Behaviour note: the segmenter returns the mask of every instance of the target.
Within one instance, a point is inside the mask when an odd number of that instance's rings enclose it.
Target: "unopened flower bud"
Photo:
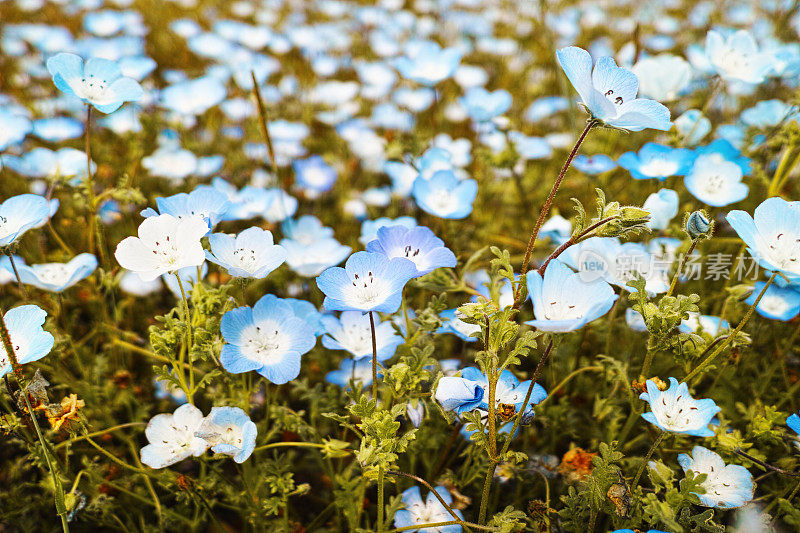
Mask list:
[[[708,236],[712,227],[712,224],[707,217],[702,211],[694,211],[689,216],[686,223],[686,231],[692,239],[702,238]]]

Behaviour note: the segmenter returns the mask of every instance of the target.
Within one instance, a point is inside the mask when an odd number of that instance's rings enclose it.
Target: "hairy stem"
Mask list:
[[[661,444],[667,433],[662,431],[658,436],[651,446],[646,455],[643,461],[639,467],[635,476],[630,486],[631,490],[635,490],[642,475],[644,470],[657,447]]]

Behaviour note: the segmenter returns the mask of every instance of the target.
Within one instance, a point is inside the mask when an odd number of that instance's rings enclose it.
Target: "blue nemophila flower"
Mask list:
[[[314,332],[303,319],[296,316],[291,305],[272,295],[263,296],[253,307],[240,307],[224,313],[220,325],[221,332],[227,344],[223,346],[220,356],[220,362],[227,371],[233,373],[241,373],[255,370],[272,383],[282,384],[298,377],[301,364],[301,356],[313,348],[316,342]]]
[[[689,85],[692,77],[692,70],[690,64],[683,58],[669,54],[664,54],[655,56],[646,57],[640,60],[632,67],[632,71],[636,76],[639,82],[639,94],[660,101],[671,101],[677,99],[682,91]]]
[[[232,456],[236,463],[243,463],[254,451],[257,434],[257,428],[248,415],[241,408],[224,406],[225,407],[213,407],[193,434],[201,438],[211,445],[211,450],[216,453]]]
[[[14,354],[19,364],[23,364],[39,360],[50,352],[54,344],[54,338],[52,334],[44,330],[42,326],[45,322],[47,314],[44,310],[35,305],[24,305],[8,310],[4,315],[2,319],[8,331]],[[0,378],[12,370],[10,358],[4,343],[0,343]]]
[[[378,230],[383,227],[394,226],[400,225],[410,229],[418,225],[416,219],[410,216],[402,216],[394,219],[387,217],[383,217],[373,220],[366,220],[362,223],[361,234],[358,241],[365,246],[374,240],[378,238]]]
[[[619,165],[628,170],[634,179],[649,179],[654,178],[662,181],[671,176],[683,176],[691,167],[694,157],[692,151],[684,148],[674,148],[650,142],[644,145],[638,152],[627,152],[620,156],[618,160]]]
[[[68,179],[71,185],[75,185],[84,180],[87,174],[87,158],[85,152],[70,147],[53,150],[41,147],[37,147],[18,157],[8,156],[4,158],[6,166],[24,176],[32,178],[57,178]],[[96,164],[92,161],[91,166],[92,172],[96,172]]]
[[[336,170],[325,162],[319,155],[314,155],[304,159],[296,160],[292,164],[297,183],[300,187],[316,192],[325,192],[330,190],[336,181],[337,177]]]
[[[436,333],[451,333],[456,335],[463,340],[467,342],[475,342],[477,339],[474,334],[481,331],[480,326],[466,322],[458,318],[456,309],[451,309],[440,312],[440,317],[443,323]]]
[[[617,167],[617,162],[604,154],[587,155],[579,154],[572,161],[572,166],[584,173],[592,176],[613,170]]]
[[[167,197],[156,197],[158,212],[152,208],[148,208],[142,211],[141,215],[146,218],[167,214],[178,218],[189,217],[198,217],[206,221],[210,230],[223,218],[232,204],[225,195],[213,187],[206,185],[200,185],[189,193],[180,193]]]
[[[403,77],[427,86],[432,86],[452,76],[456,70],[461,60],[462,52],[456,48],[441,48],[437,43],[430,41],[413,41],[406,46],[405,55],[396,59],[394,65]]]
[[[321,320],[327,334],[322,337],[322,345],[332,350],[344,350],[348,352],[357,360],[372,357],[372,336],[369,316],[359,311],[343,311],[339,318],[329,315],[322,316]],[[398,346],[404,343],[404,338],[396,333],[390,321],[376,323],[375,331],[377,355],[378,361],[383,361],[393,357]]]
[[[671,126],[669,110],[657,101],[641,98],[636,98],[639,84],[636,75],[624,68],[618,67],[612,57],[600,57],[593,68],[591,55],[585,50],[574,46],[558,50],[556,55],[559,63],[589,112],[593,117],[610,126],[632,131],[639,131],[649,128],[667,131]]]
[[[551,146],[545,138],[532,136],[527,136],[517,131],[511,131],[508,135],[520,157],[525,160],[532,160],[549,158],[552,154],[553,150]]]
[[[181,461],[191,456],[197,457],[206,452],[210,445],[207,441],[194,435],[204,420],[201,410],[188,403],[179,407],[171,414],[159,414],[150,419],[145,430],[145,435],[149,443],[140,450],[141,462],[152,468],[157,469],[163,468]]]
[[[271,232],[254,226],[243,231],[236,236],[220,233],[210,234],[209,239],[210,251],[206,251],[206,259],[225,268],[231,276],[236,277],[263,279],[286,260],[286,250],[282,247],[273,243],[273,237]]]
[[[198,217],[178,218],[166,214],[146,218],[138,227],[138,237],[127,237],[118,244],[114,255],[122,267],[137,273],[145,281],[150,281],[165,273],[176,271],[184,267],[201,265],[205,259],[205,253],[200,240],[208,232],[208,226],[204,219]]]
[[[669,189],[662,189],[655,193],[651,194],[645,201],[642,207],[650,213],[650,219],[647,225],[650,229],[663,230],[667,228],[671,220],[677,215],[679,203],[678,195],[676,191]]]
[[[796,317],[800,312],[800,291],[791,286],[783,287],[773,284],[770,285],[755,310],[762,316],[772,319],[784,321],[788,321]],[[755,282],[752,294],[745,301],[748,305],[753,305],[757,297],[763,289],[765,284],[764,282]]]
[[[790,277],[800,277],[800,202],[789,202],[777,196],[766,200],[756,207],[753,217],[743,211],[736,210],[729,213],[726,218],[738,235],[747,245],[750,253],[763,268],[782,272]]]
[[[23,194],[11,197],[0,204],[0,247],[6,246],[13,243],[28,230],[46,223],[51,214],[51,206],[43,196],[32,194]]]
[[[712,399],[695,400],[690,394],[686,383],[679,383],[675,378],[669,377],[670,387],[664,391],[659,390],[658,386],[651,380],[646,381],[647,392],[641,394],[640,399],[646,401],[650,404],[651,411],[641,415],[645,420],[665,431],[702,437],[712,437],[714,433],[708,426],[712,418],[721,410]]]
[[[798,120],[798,112],[796,107],[777,99],[759,101],[754,107],[744,110],[740,115],[741,122],[747,126],[755,127],[763,129],[774,127],[778,125],[785,120]]]
[[[478,185],[476,181],[471,179],[459,180],[452,171],[437,171],[429,180],[419,177],[413,182],[412,193],[415,201],[422,210],[437,217],[449,219],[461,219],[467,217],[472,211],[472,205],[478,192]]]
[[[360,384],[362,388],[369,387],[372,383],[372,366],[370,358],[363,358],[355,360],[348,358],[344,358],[339,365],[339,369],[327,373],[324,379],[328,382],[339,386],[345,389],[349,388],[351,380]],[[379,370],[378,377],[382,375]]]
[[[160,93],[161,106],[182,115],[194,116],[201,115],[224,100],[228,91],[223,83],[215,77],[208,75],[196,79],[177,82],[163,89]]]
[[[708,32],[705,45],[705,53],[711,67],[724,79],[728,81],[737,81],[756,84],[761,83],[772,67],[773,59],[768,53],[759,51],[753,36],[747,30],[739,30],[729,35],[725,38],[718,32],[713,30]]]
[[[77,97],[86,103],[92,105],[102,113],[110,113],[117,110],[123,103],[139,100],[143,94],[143,90],[137,81],[131,78],[123,76],[122,72],[116,62],[101,58],[91,58],[84,62],[80,56],[68,53],[60,53],[47,59],[47,67],[57,88],[68,95]]]
[[[294,298],[284,298],[283,301],[290,305],[295,316],[304,320],[315,336],[319,336],[325,333],[325,328],[322,322],[322,315],[315,305],[308,301]]]
[[[584,280],[582,275],[573,271],[558,259],[554,259],[548,264],[543,277],[536,271],[528,272],[527,283],[534,309],[535,319],[525,323],[544,331],[557,332],[573,331],[598,318],[609,311],[618,297],[611,286],[602,279]]]
[[[4,108],[0,108],[0,152],[11,146],[23,141],[26,135],[31,132],[32,124],[29,118],[19,113],[15,113],[13,108],[9,109]]]
[[[747,197],[749,190],[748,186],[742,182],[742,172],[740,167],[735,163],[728,161],[719,161],[712,157],[703,156],[697,159],[691,169],[684,179],[685,186],[689,192],[699,200],[711,206],[719,207],[740,201]]]
[[[98,264],[95,255],[84,253],[78,255],[66,263],[49,263],[29,265],[17,265],[17,269],[21,282],[51,292],[61,292],[89,276],[94,271]]]
[[[742,155],[740,151],[730,142],[723,138],[719,138],[707,145],[698,147],[694,150],[695,158],[694,163],[707,157],[711,158],[715,161],[729,161],[738,165],[742,171],[742,175],[750,175],[752,168],[752,163],[750,159]]]
[[[424,501],[421,497],[419,486],[414,486],[402,492],[402,498],[405,508],[397,511],[394,518],[394,527],[399,528],[411,527],[415,525],[452,521],[453,517],[447,509],[434,494],[429,493]],[[459,533],[463,530],[460,524],[432,528],[428,527],[415,530],[420,533]],[[449,506],[452,502],[452,497],[445,486],[438,486],[434,489]],[[453,510],[459,518],[464,518],[460,510]]]
[[[731,329],[728,321],[716,316],[710,315],[702,315],[698,313],[688,312],[688,318],[682,320],[679,326],[680,331],[685,333],[696,332],[701,330],[715,338],[723,330]]]
[[[308,243],[289,239],[280,240],[280,244],[286,252],[286,262],[289,267],[300,276],[309,277],[316,277],[326,269],[341,263],[351,253],[351,248],[340,243],[335,238],[325,238]]]
[[[376,239],[367,244],[366,248],[368,252],[382,253],[390,259],[400,257],[408,259],[414,264],[417,270],[416,277],[425,275],[440,267],[456,267],[456,258],[452,251],[444,245],[443,241],[435,236],[429,228],[422,226],[418,226],[410,229],[403,226],[385,226],[378,230]]]
[[[691,470],[695,476],[706,473],[707,477],[700,485],[705,490],[705,494],[693,493],[700,499],[700,504],[704,506],[725,509],[740,507],[752,499],[754,486],[752,476],[747,469],[740,465],[726,465],[721,457],[716,453],[701,446],[694,446],[690,455],[681,453],[678,457],[678,461],[685,472]]]
[[[793,414],[786,418],[786,422],[787,426],[800,436],[800,416],[797,414]]]
[[[508,91],[501,89],[491,92],[482,87],[471,87],[459,101],[464,108],[471,119],[476,122],[486,122],[501,115],[510,109],[512,102],[512,96]]]
[[[711,121],[703,115],[699,109],[690,109],[678,117],[674,122],[675,128],[682,138],[685,144],[690,146],[695,145],[707,135],[711,130]]]
[[[497,383],[495,393],[496,407],[503,405],[513,405],[516,412],[523,411],[523,424],[534,416],[533,407],[545,399],[547,394],[543,387],[536,382],[527,406],[522,406],[530,384],[530,380],[520,382],[509,370],[503,370]],[[477,382],[484,390],[483,402],[479,406],[480,410],[488,411],[488,378],[476,367],[467,367],[461,371],[461,376],[465,379]]]
[[[83,133],[84,129],[83,123],[76,119],[71,117],[53,117],[34,120],[32,124],[32,131],[34,135],[44,140],[55,143],[66,140],[80,137]]]
[[[439,380],[434,397],[442,406],[445,411],[453,411],[457,414],[461,414],[477,408],[483,403],[485,391],[481,383],[463,377],[453,376],[445,376]]]
[[[330,311],[336,310],[375,311],[390,313],[397,311],[400,306],[403,288],[408,281],[416,275],[416,268],[412,262],[404,258],[396,258],[390,259],[383,254],[363,251],[355,253],[348,258],[344,268],[338,267],[330,267],[317,277],[317,286],[325,295],[323,306]]]
[[[287,219],[282,222],[281,227],[281,231],[285,237],[301,244],[310,244],[322,240],[333,237],[334,231],[332,228],[324,226],[318,218],[312,215],[304,215],[296,219]]]

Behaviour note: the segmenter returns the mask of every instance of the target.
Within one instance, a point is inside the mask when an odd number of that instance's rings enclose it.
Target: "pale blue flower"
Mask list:
[[[581,274],[573,271],[558,259],[554,259],[548,264],[543,277],[536,271],[528,272],[527,283],[534,309],[535,319],[525,323],[544,331],[555,332],[566,332],[578,329],[608,312],[618,297],[611,286],[601,278],[585,282]]]
[[[450,333],[454,334],[466,342],[474,342],[478,340],[475,334],[481,331],[480,326],[466,322],[457,317],[457,309],[450,309],[441,312],[439,316],[442,320],[442,324],[436,333]]]
[[[59,293],[86,278],[96,269],[98,263],[95,255],[84,253],[76,256],[67,263],[48,263],[29,265],[17,264],[17,272],[22,283],[33,286],[46,291]]]
[[[210,412],[195,431],[193,436],[201,438],[211,445],[211,450],[216,453],[232,456],[236,463],[242,463],[251,455],[255,448],[257,433],[257,428],[248,415],[241,409],[237,407],[213,407]]]
[[[273,243],[272,232],[256,227],[251,227],[235,236],[221,233],[214,233],[209,236],[210,251],[206,250],[206,259],[225,268],[231,276],[237,277],[263,279],[285,261],[287,255],[285,249]]]
[[[785,103],[777,99],[759,101],[754,107],[745,110],[741,112],[740,117],[741,122],[748,126],[765,129],[777,126],[786,120],[797,120],[798,116],[798,112],[796,107]]]
[[[378,230],[376,239],[367,244],[366,251],[371,252],[382,253],[389,258],[403,257],[410,260],[415,266],[417,270],[416,277],[425,275],[440,267],[456,267],[456,258],[452,251],[444,245],[443,241],[435,236],[429,228],[422,226],[418,226],[410,229],[400,225],[383,227]]]
[[[50,206],[47,200],[42,196],[31,194],[24,194],[11,197],[0,204],[0,247],[6,246],[13,243],[28,230],[47,222],[50,216]]]
[[[755,209],[753,217],[743,211],[731,211],[726,218],[729,223],[747,245],[750,253],[762,267],[772,271],[777,270],[791,277],[800,277],[800,202],[790,202],[778,197],[773,197],[764,201]]]
[[[695,476],[706,474],[707,478],[699,485],[705,490],[704,494],[693,492],[699,499],[702,506],[728,509],[742,506],[753,498],[754,482],[751,474],[741,465],[726,465],[721,457],[716,453],[701,446],[694,446],[690,455],[686,454],[679,454],[678,461],[685,472],[691,470]]]
[[[791,320],[800,314],[800,292],[791,285],[786,287],[780,287],[772,283],[767,289],[755,310],[761,315],[770,319],[785,321]],[[753,305],[757,297],[762,291],[765,285],[765,282],[755,282],[752,294],[744,301],[749,305]]]
[[[584,173],[591,175],[596,175],[613,170],[618,166],[615,160],[604,154],[598,154],[590,156],[579,154],[573,160],[572,166]]]
[[[52,334],[42,328],[48,314],[44,310],[35,305],[24,305],[7,310],[2,319],[6,327],[17,362],[21,365],[41,359],[52,350],[55,340]],[[10,359],[4,343],[0,343],[0,378],[12,371]]]
[[[366,388],[372,384],[372,364],[370,358],[364,358],[356,360],[345,358],[339,363],[339,369],[327,373],[324,379],[328,382],[339,386],[345,389],[349,389],[351,379],[355,382],[360,384],[362,388]],[[379,378],[382,374],[379,370],[378,374]]]
[[[394,65],[404,78],[429,86],[433,86],[453,75],[461,60],[462,52],[456,48],[441,48],[437,43],[430,41],[413,41],[406,46],[405,55],[396,59]]]
[[[711,67],[726,81],[735,81],[756,84],[761,83],[772,67],[773,59],[769,54],[760,51],[751,33],[745,30],[739,30],[724,37],[718,32],[713,30],[708,32],[705,45],[705,53]]]
[[[309,244],[326,239],[332,238],[334,234],[334,229],[324,226],[318,218],[312,215],[304,215],[296,219],[287,219],[282,222],[281,227],[281,231],[285,237],[301,244]]]
[[[400,308],[403,287],[416,273],[416,268],[412,262],[404,258],[389,259],[384,254],[367,252],[357,252],[349,257],[344,268],[332,267],[324,271],[317,279],[317,286],[325,294],[324,307],[328,310],[378,311],[392,314]]]
[[[339,318],[329,315],[325,315],[320,318],[326,332],[322,339],[323,346],[331,350],[344,350],[350,353],[355,360],[372,357],[372,336],[369,316],[359,311],[343,311]],[[396,334],[391,322],[376,319],[375,332],[377,356],[378,361],[383,361],[393,357],[398,346],[404,343],[404,338]]]
[[[698,147],[694,150],[695,156],[695,161],[703,157],[710,157],[717,161],[729,161],[738,165],[745,176],[751,174],[751,160],[743,155],[726,139],[720,138],[705,146]]]
[[[329,165],[317,154],[308,158],[294,161],[292,164],[297,182],[300,187],[317,192],[325,192],[331,189],[336,181],[337,177],[336,170]]]
[[[194,116],[201,115],[224,100],[228,91],[222,82],[210,75],[192,80],[182,81],[171,85],[162,90],[160,94],[161,106],[180,114]]]
[[[484,388],[480,383],[463,377],[451,376],[444,376],[439,381],[434,396],[445,411],[453,411],[457,414],[468,412],[479,407],[483,402],[483,398],[485,393]]]
[[[136,80],[124,76],[116,62],[101,58],[91,58],[84,62],[80,56],[68,53],[60,53],[47,59],[47,67],[57,88],[68,95],[79,98],[86,103],[92,105],[102,113],[110,113],[117,110],[123,103],[140,100],[144,92]]]
[[[340,244],[336,239],[329,237],[306,243],[290,239],[282,239],[279,244],[286,252],[286,264],[297,274],[304,277],[316,277],[326,269],[337,265],[346,259],[351,251],[351,247]]]
[[[19,113],[15,113],[13,108],[0,107],[0,152],[13,145],[20,143],[32,129],[32,124],[29,118]]]
[[[464,108],[471,119],[476,122],[485,122],[490,120],[503,114],[510,109],[512,102],[512,96],[508,91],[501,89],[491,92],[482,87],[474,87],[469,89],[459,101]]]
[[[34,120],[32,126],[32,131],[34,135],[46,141],[55,143],[80,137],[84,131],[83,123],[76,119],[71,117],[53,117]]]
[[[409,228],[413,228],[418,225],[416,219],[410,216],[402,216],[394,219],[387,217],[381,217],[374,220],[366,220],[362,223],[361,234],[358,241],[365,246],[369,243],[378,238],[378,232],[380,228],[384,227],[400,225]]]
[[[87,158],[85,152],[73,148],[67,147],[56,150],[52,150],[42,147],[37,147],[18,157],[8,156],[3,159],[6,166],[24,176],[32,178],[59,178],[68,180],[71,185],[76,185],[82,182],[87,176]],[[92,161],[91,166],[92,173],[96,171],[97,165]]]
[[[559,63],[592,117],[600,120],[607,125],[631,131],[639,131],[649,128],[667,131],[671,126],[669,109],[655,101],[636,97],[639,85],[636,75],[626,69],[617,66],[612,57],[600,57],[593,68],[591,55],[585,50],[574,46],[561,49],[556,54]]]
[[[701,437],[709,437],[714,436],[714,432],[708,427],[713,417],[721,410],[712,399],[695,400],[690,394],[686,383],[679,383],[675,378],[669,377],[670,387],[662,392],[652,380],[646,380],[647,392],[641,394],[639,398],[649,403],[652,411],[642,414],[642,418],[664,431]]]
[[[699,155],[695,161],[690,171],[684,179],[685,186],[689,192],[699,200],[711,206],[719,207],[740,201],[747,197],[750,188],[742,182],[742,172],[740,167],[735,163],[729,161],[721,160],[713,156]]]
[[[475,180],[467,179],[459,181],[452,171],[437,171],[429,180],[419,177],[415,180],[412,190],[413,197],[422,210],[437,217],[449,219],[461,219],[467,217],[472,211],[472,205],[477,195],[478,185]]]
[[[297,377],[300,371],[301,356],[313,348],[316,342],[316,337],[305,320],[296,316],[289,304],[270,294],[263,296],[253,307],[239,307],[225,313],[220,322],[221,332],[226,342],[220,354],[220,362],[227,371],[236,374],[255,370],[272,383],[283,384]]]
[[[200,217],[208,224],[210,231],[221,220],[223,220],[231,204],[224,194],[209,185],[199,185],[189,193],[180,193],[167,197],[156,197],[158,211],[148,208],[142,211],[141,215],[146,218],[166,214],[179,218],[190,217]]]
[[[650,221],[647,223],[649,228],[657,230],[663,230],[667,228],[671,220],[677,215],[679,203],[678,195],[676,191],[669,189],[662,189],[655,193],[651,194],[645,201],[642,207],[650,213]]]
[[[632,67],[632,71],[639,81],[639,93],[643,96],[659,101],[671,101],[677,99],[692,79],[692,72],[690,64],[683,58],[669,54],[663,54],[655,56],[646,57],[640,60]]]
[[[700,110],[696,109],[690,109],[675,119],[674,124],[677,131],[684,139],[685,144],[690,146],[695,145],[707,135],[711,130],[711,123],[709,119],[702,114]]]
[[[405,508],[397,511],[394,517],[394,528],[410,527],[419,524],[454,521],[450,513],[434,494],[429,493],[423,502],[418,485],[414,486],[402,492],[402,498]],[[419,533],[460,533],[462,529],[461,525],[455,524],[432,528],[428,527],[414,530]],[[445,486],[437,486],[435,490],[447,505],[451,504],[453,499]],[[453,510],[460,520],[463,516],[460,510]]]
[[[682,176],[690,169],[695,156],[690,150],[682,148],[674,148],[654,143],[647,143],[637,152],[627,152],[618,158],[619,165],[628,170],[634,179],[649,179],[654,178],[662,181],[671,176]]]

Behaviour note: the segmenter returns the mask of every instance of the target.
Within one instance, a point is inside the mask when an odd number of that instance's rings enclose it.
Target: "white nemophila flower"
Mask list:
[[[20,365],[41,359],[50,352],[54,344],[54,338],[52,334],[44,330],[42,326],[46,320],[47,312],[35,305],[22,305],[6,312],[2,319],[7,329],[15,357]],[[13,370],[10,359],[4,343],[0,343],[0,378]]]
[[[209,448],[210,443],[203,439],[195,436],[195,432],[199,429],[203,419],[202,411],[190,404],[184,404],[176,409],[173,414],[158,414],[150,420],[145,431],[149,444],[141,449],[141,462],[155,469],[163,468],[181,461],[191,456],[200,456]]]
[[[46,199],[42,196],[31,194],[23,194],[6,199],[0,206],[0,246],[5,246],[14,242],[24,233],[28,230],[46,222],[50,215],[50,207]]]
[[[678,461],[685,472],[691,470],[695,475],[706,474],[708,478],[700,484],[705,490],[705,494],[695,493],[703,506],[725,509],[740,507],[753,498],[753,482],[752,475],[743,467],[739,465],[726,465],[721,457],[716,453],[701,446],[695,446],[692,450],[691,456],[684,454],[678,455]]]
[[[719,33],[712,30],[707,33],[705,52],[711,66],[722,78],[731,81],[740,81],[748,83],[761,83],[772,66],[772,58],[768,53],[760,52],[752,35],[747,30],[740,30],[725,38]]]
[[[395,515],[394,525],[399,528],[431,523],[452,521],[453,517],[433,493],[429,493],[424,501],[421,496],[419,487],[415,486],[408,489],[402,493],[402,500],[405,505],[405,509],[398,510]],[[458,533],[463,529],[458,524],[431,528],[422,528],[414,531],[429,533]],[[452,502],[452,497],[444,486],[439,486],[434,489],[449,506]],[[462,515],[459,510],[454,510],[459,519]]]
[[[137,273],[145,281],[149,281],[165,273],[172,272],[184,267],[201,265],[206,258],[200,240],[208,231],[208,224],[201,217],[177,218],[167,214],[148,218],[142,222],[138,229],[138,237],[128,237],[119,243],[114,255],[122,267]]]
[[[285,249],[273,243],[273,237],[271,232],[257,227],[252,227],[243,231],[235,237],[227,234],[215,233],[209,236],[209,244],[212,250],[205,253],[208,260],[225,268],[231,276],[260,279],[265,277],[283,263],[287,255]]]
[[[253,452],[257,435],[257,428],[244,411],[237,407],[213,407],[210,413],[202,422],[194,435],[203,439],[211,445],[213,452],[232,456],[235,462],[241,463],[247,459]]]
[[[665,431],[703,437],[714,436],[714,432],[708,427],[712,417],[721,410],[712,399],[695,400],[690,394],[686,383],[680,383],[673,377],[669,377],[670,387],[662,392],[651,379],[646,381],[647,392],[641,394],[640,399],[647,401],[650,405],[652,411],[641,415],[644,419]]]
[[[687,190],[699,200],[711,206],[720,207],[743,200],[748,194],[750,188],[742,182],[742,170],[736,163],[729,161],[720,161],[712,155],[699,155],[691,170],[686,176],[684,180]]]

